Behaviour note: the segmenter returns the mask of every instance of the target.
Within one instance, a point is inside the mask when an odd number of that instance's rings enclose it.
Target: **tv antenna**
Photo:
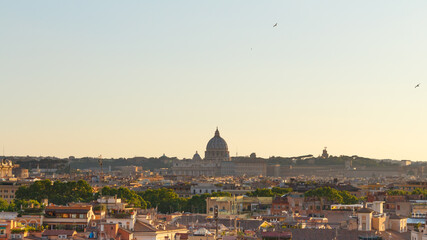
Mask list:
[[[100,167],[100,174],[99,179],[100,183],[101,183],[103,176],[103,160],[102,155],[99,155],[98,159],[98,163]]]

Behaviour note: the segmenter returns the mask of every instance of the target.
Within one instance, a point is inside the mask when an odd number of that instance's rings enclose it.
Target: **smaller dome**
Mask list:
[[[197,150],[196,152],[193,156],[192,160],[196,161],[201,160],[202,160],[202,159],[198,153]]]

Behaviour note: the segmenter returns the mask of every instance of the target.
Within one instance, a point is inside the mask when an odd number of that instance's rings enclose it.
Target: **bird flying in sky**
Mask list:
[[[420,83],[416,85],[415,88],[416,88],[420,87]]]
[[[276,23],[272,26],[275,27],[279,24],[277,23]]]

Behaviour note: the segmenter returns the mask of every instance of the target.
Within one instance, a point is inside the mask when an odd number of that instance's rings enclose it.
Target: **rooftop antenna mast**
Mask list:
[[[102,212],[103,212],[104,208],[104,198],[102,192],[102,188],[103,170],[103,162],[102,155],[99,155],[98,159],[98,163],[100,167],[99,184],[100,182],[100,198],[99,198],[101,202],[100,201],[101,209],[101,219],[99,228],[100,228],[98,239],[102,240],[105,239],[106,239],[105,233],[104,231],[105,225],[103,225],[104,216]]]
[[[102,155],[99,155],[98,159],[98,163],[100,167],[100,180],[101,182],[101,178],[103,177],[103,164]]]

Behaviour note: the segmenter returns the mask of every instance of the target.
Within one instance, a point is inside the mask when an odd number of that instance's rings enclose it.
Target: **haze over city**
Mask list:
[[[356,155],[382,159],[409,159],[415,161],[427,160],[425,145],[427,138],[427,74],[425,67],[427,60],[426,1],[214,1],[170,1],[166,2],[130,1],[124,3],[112,1],[2,1],[0,5],[0,84],[2,92],[0,130],[0,147],[4,145],[5,155],[27,155],[67,157],[71,155],[96,157],[101,154],[108,157],[159,156],[163,155],[190,158],[196,150],[203,153],[217,126],[228,143],[230,155],[248,155],[254,151],[259,156],[297,156],[307,154],[318,155],[326,145],[331,155]]]

